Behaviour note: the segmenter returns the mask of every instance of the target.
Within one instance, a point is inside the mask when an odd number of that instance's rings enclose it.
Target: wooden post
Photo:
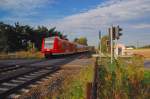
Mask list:
[[[97,76],[98,62],[99,58],[97,56],[96,59],[94,71],[94,79],[93,84],[92,88],[93,86],[92,94],[92,98],[90,99],[97,99]]]
[[[86,89],[87,87],[86,92],[86,99],[93,99],[91,98],[92,96],[92,83],[91,82],[87,83]]]

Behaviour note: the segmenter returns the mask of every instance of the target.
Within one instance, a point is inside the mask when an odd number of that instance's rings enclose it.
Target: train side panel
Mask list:
[[[41,48],[42,53],[44,53],[46,58],[52,55],[63,55],[70,54],[79,53],[83,52],[88,51],[88,47],[84,45],[82,45],[75,43],[70,42],[66,40],[60,39],[60,38],[56,36],[57,37],[52,37],[44,38],[42,42],[42,50]]]

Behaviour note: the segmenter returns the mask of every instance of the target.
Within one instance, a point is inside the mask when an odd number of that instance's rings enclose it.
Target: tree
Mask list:
[[[101,44],[102,52],[105,53],[109,53],[110,49],[110,47],[109,36],[106,35],[102,37],[101,40]]]
[[[75,37],[74,42],[77,42],[78,40],[78,38],[76,38]]]
[[[7,25],[2,22],[0,22],[0,51],[2,51],[6,52],[8,49],[8,44],[7,40],[6,27]]]
[[[89,45],[87,43],[87,39],[85,37],[81,37],[79,38],[75,38],[74,41],[75,42],[82,45]]]
[[[38,28],[34,30],[34,34],[33,41],[35,43],[35,47],[39,50],[41,49],[42,41],[43,38],[47,36],[48,30],[46,27],[42,26],[38,26]]]
[[[18,21],[16,24],[15,22],[15,26],[14,29],[15,27],[16,38],[18,38],[19,44],[18,43],[19,48],[17,49],[22,50],[27,50],[29,40],[30,41],[32,41],[32,37],[34,37],[34,33],[33,35],[34,31],[33,28],[28,25],[24,25],[24,26],[19,24]]]
[[[56,27],[54,27],[48,30],[48,35],[46,36],[54,36],[55,35],[55,31]]]
[[[27,48],[27,42],[31,39],[31,35],[33,32],[33,28],[29,27],[31,26],[26,25],[24,26],[19,24],[19,22],[15,23],[15,25],[14,26],[7,24],[2,23],[4,22],[0,22],[0,51],[2,51],[7,52],[9,51],[13,52],[11,51],[26,50]]]
[[[0,51],[6,52],[10,52],[22,50],[28,50],[30,45],[30,43],[34,45],[35,48],[39,50],[41,49],[42,39],[46,37],[49,37],[57,35],[58,36],[63,39],[66,39],[67,41],[67,36],[64,36],[60,31],[54,30],[57,28],[55,27],[54,27],[50,29],[46,28],[48,27],[42,26],[38,26],[37,29],[35,29],[28,25],[22,25],[18,23],[20,22],[16,22],[15,25],[11,25],[3,23],[4,22],[0,22]]]
[[[150,48],[150,45],[145,45],[141,47],[138,48]]]

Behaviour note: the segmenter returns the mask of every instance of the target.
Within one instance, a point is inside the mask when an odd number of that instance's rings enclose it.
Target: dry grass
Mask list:
[[[127,60],[128,59],[121,59],[117,60],[112,64],[111,65],[109,60],[103,60],[103,66],[102,64],[99,68],[98,80],[98,97],[104,99],[148,99],[149,95],[149,91],[147,90],[150,90],[149,82],[150,74],[149,72],[145,72],[143,66],[143,58],[139,55],[137,55],[132,58]]]
[[[41,52],[33,51],[18,51],[20,52],[10,53],[0,53],[0,59],[12,59],[25,58],[43,58],[44,57],[42,53]]]
[[[134,54],[138,54],[144,56],[145,58],[149,58],[150,60],[150,49],[134,49],[132,50],[126,50],[126,52],[130,52]]]
[[[93,63],[86,63],[89,65],[84,65],[84,67],[82,63],[79,68],[71,69],[67,67],[69,66],[64,67],[56,73],[50,75],[48,80],[41,80],[42,82],[38,85],[37,86],[32,88],[28,93],[22,93],[23,95],[18,99],[26,99],[30,98],[39,99],[85,99],[86,93],[86,85],[88,82],[92,82],[93,79],[94,69]],[[73,63],[78,61],[76,61],[69,63],[71,64],[75,64]],[[71,66],[72,68],[72,65]],[[61,80],[58,80],[59,79]]]
[[[63,84],[64,85],[61,90],[62,90],[62,94],[59,95],[59,98],[62,99],[85,99],[86,93],[86,85],[88,82],[92,82],[93,78],[94,71],[93,66],[88,66],[85,68],[83,68],[79,71],[74,74],[76,75],[68,75],[65,80]],[[73,69],[72,72],[74,71]]]

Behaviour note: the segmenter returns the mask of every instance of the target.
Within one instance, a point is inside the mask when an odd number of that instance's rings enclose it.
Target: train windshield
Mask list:
[[[48,37],[50,38],[45,38],[45,45],[44,43],[45,46],[43,47],[48,48],[50,49],[53,48],[54,41],[54,37]]]

